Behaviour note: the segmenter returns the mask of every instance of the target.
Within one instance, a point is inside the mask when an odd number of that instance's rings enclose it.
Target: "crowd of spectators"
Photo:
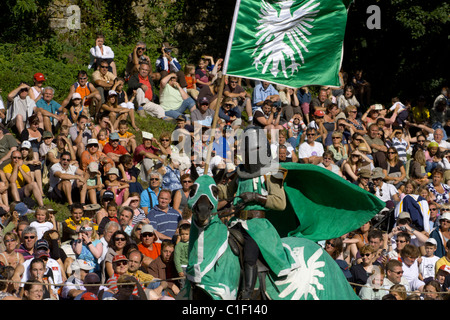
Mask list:
[[[55,90],[46,84],[45,69],[33,75],[32,84],[23,82],[7,94],[7,100],[0,112],[0,213],[1,219],[0,266],[0,299],[40,300],[45,299],[139,299],[152,300],[176,298],[184,283],[191,214],[186,202],[195,176],[213,173],[222,168],[231,176],[240,162],[237,133],[249,125],[267,130],[272,158],[280,162],[295,162],[320,166],[376,196],[386,203],[386,208],[374,219],[354,232],[320,243],[339,265],[361,299],[443,299],[450,283],[450,185],[450,153],[447,138],[450,133],[450,95],[447,87],[432,101],[427,101],[424,96],[399,98],[394,96],[389,106],[373,102],[375,94],[359,69],[352,76],[341,71],[342,86],[289,88],[261,81],[223,75],[221,71],[223,60],[204,55],[194,64],[181,65],[175,56],[176,48],[163,42],[158,60],[152,62],[146,54],[146,44],[139,41],[128,57],[125,74],[119,75],[113,50],[104,44],[105,38],[97,35],[88,68],[94,70],[90,77],[87,71],[79,71],[76,82],[64,93],[65,99],[59,102],[54,100]],[[136,117],[155,117],[173,123],[176,129],[155,136],[152,128],[139,128]],[[71,215],[63,221],[56,221],[54,209],[43,204],[46,199],[68,205]],[[210,131],[217,111],[218,117],[214,140],[210,149]],[[219,97],[219,86],[224,79],[223,95]],[[211,150],[211,160],[207,162],[207,152]]]

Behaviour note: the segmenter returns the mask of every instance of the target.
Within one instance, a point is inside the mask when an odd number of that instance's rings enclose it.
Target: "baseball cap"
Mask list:
[[[44,131],[43,135],[43,139],[49,138],[53,138],[53,136],[52,132],[48,131]]]
[[[149,140],[153,139],[153,134],[148,132],[143,131],[142,134],[143,139],[147,139]]]
[[[27,140],[26,140],[24,141],[23,141],[21,145],[21,149],[31,149],[31,142]]]
[[[120,261],[128,261],[128,260],[125,255],[115,255],[112,261],[114,263]]]
[[[76,92],[72,94],[72,99],[71,97],[72,100],[77,99],[81,99],[81,97],[80,93]]]
[[[425,242],[428,243],[432,244],[436,246],[437,246],[437,242],[434,238],[430,238]]]
[[[38,81],[45,81],[45,78],[43,74],[41,73],[35,73],[34,75],[34,79]]]
[[[119,176],[119,170],[116,168],[115,167],[111,168],[108,172],[107,175],[114,174],[118,176]]]
[[[72,271],[76,271],[81,269],[87,271],[89,271],[95,268],[86,261],[82,259],[78,259],[74,261],[73,261],[71,265],[71,267]]]
[[[90,162],[88,166],[88,170],[91,172],[99,172],[99,166],[97,162],[93,161],[94,162]]]
[[[209,99],[206,97],[202,97],[199,102],[200,105],[205,104],[209,104]]]
[[[314,115],[320,117],[322,117],[326,114],[321,110],[316,110],[314,113]]]
[[[18,212],[20,216],[23,216],[27,214],[29,210],[26,204],[22,202],[16,204],[13,210]]]
[[[102,196],[102,200],[106,200],[107,199],[111,200],[115,199],[115,196],[113,192],[109,190],[108,190],[104,192]]]
[[[175,119],[178,121],[186,121],[186,117],[184,115],[180,115]]]
[[[401,212],[398,217],[398,221],[400,219],[411,219],[411,217],[409,213],[407,212]]]
[[[441,214],[439,220],[450,220],[450,212],[444,212],[442,213]]]
[[[383,105],[381,104],[374,104],[374,109],[377,110],[383,110]]]
[[[50,257],[50,256],[47,250],[37,250],[34,255],[36,259],[37,258],[40,258],[45,256],[46,257]]]
[[[109,139],[112,140],[119,140],[120,138],[117,132],[112,132],[111,134],[110,132]]]
[[[98,145],[98,140],[93,138],[89,139],[88,138],[87,145],[95,144]]]
[[[49,250],[49,246],[48,242],[44,239],[39,239],[41,240],[37,240],[35,244],[35,249],[38,250],[41,248],[45,248],[45,250]]]
[[[108,92],[108,96],[117,95],[117,92],[114,90],[109,90]]]

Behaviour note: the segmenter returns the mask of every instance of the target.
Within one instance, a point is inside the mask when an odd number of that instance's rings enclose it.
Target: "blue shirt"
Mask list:
[[[157,196],[153,190],[149,187],[149,188],[143,191],[140,196],[140,206],[141,208],[146,207],[150,210],[151,209],[159,203],[157,197]],[[159,188],[159,192],[161,189],[162,188]],[[150,199],[149,194],[149,192],[151,197]]]
[[[279,95],[279,93],[270,83],[269,85],[265,90],[261,83],[260,83],[255,86],[253,93],[252,106],[253,109],[259,107],[256,104],[262,101],[265,101],[268,96],[275,95]]]
[[[176,231],[178,226],[179,221],[181,220],[181,216],[179,212],[173,208],[169,207],[167,212],[162,211],[157,205],[151,209],[147,215],[147,219],[149,219],[151,225],[159,232],[171,238],[172,238]]]
[[[50,101],[50,103],[48,103],[42,98],[36,102],[36,106],[39,108],[41,108],[53,114],[55,114],[59,113],[58,110],[60,109],[61,105],[57,102],[53,100]],[[53,119],[51,116],[50,120],[53,121]]]

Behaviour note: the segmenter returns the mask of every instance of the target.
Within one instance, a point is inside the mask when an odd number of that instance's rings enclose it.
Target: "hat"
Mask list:
[[[46,248],[44,249],[49,250],[49,246],[48,242],[44,239],[39,239],[41,240],[37,240],[34,247],[35,247],[36,251],[37,250],[40,248]]]
[[[409,213],[408,212],[404,212],[404,211],[400,213],[397,219],[397,220],[404,219],[411,219],[411,217]]]
[[[207,104],[209,104],[210,103],[208,98],[206,97],[202,97],[199,102],[200,105]]]
[[[358,145],[358,150],[362,152],[368,152],[369,150],[366,144],[364,143],[360,143],[359,147]]]
[[[89,139],[88,138],[87,145],[95,144],[98,145],[98,140],[93,138]]]
[[[100,283],[100,277],[94,272],[87,274],[84,279],[83,283],[85,284],[89,284]]]
[[[175,119],[178,121],[186,121],[186,117],[184,115],[180,115]]]
[[[71,97],[72,100],[77,99],[82,99],[80,93],[76,92],[72,94],[72,99]]]
[[[110,132],[109,139],[112,140],[119,140],[120,138],[117,132],[112,132],[111,134]]]
[[[45,78],[43,74],[41,73],[35,73],[34,75],[34,79],[38,81],[45,81]]]
[[[383,105],[381,104],[375,104],[374,107],[374,109],[380,111],[378,110],[383,110]]]
[[[48,131],[44,131],[42,138],[44,139],[49,138],[53,138],[53,136],[52,132]]]
[[[321,110],[317,110],[314,112],[314,116],[322,117],[326,114]]]
[[[83,205],[83,209],[86,211],[96,211],[102,208],[101,207],[99,204],[89,204],[84,206]]]
[[[153,134],[148,132],[143,131],[142,133],[142,137],[143,139],[147,139],[149,140],[153,139]]]
[[[358,174],[360,177],[370,179],[371,177],[371,171],[368,169],[360,169],[358,173]]]
[[[109,190],[108,190],[104,192],[102,196],[102,200],[108,199],[112,200],[115,199],[115,196],[113,192]]]
[[[45,256],[46,257],[50,257],[50,256],[47,250],[38,250],[34,253],[34,257],[36,258],[40,258]]]
[[[80,300],[99,300],[97,296],[93,293],[89,292],[86,292],[81,295]]]
[[[20,216],[23,216],[27,214],[29,210],[26,204],[22,202],[16,204],[13,210],[18,212]]]
[[[90,162],[88,166],[88,170],[91,172],[99,172],[99,166],[97,162],[93,161],[91,162]]]
[[[111,168],[108,172],[107,175],[115,174],[115,175],[119,176],[119,170],[116,168],[115,167]]]
[[[444,212],[442,213],[441,214],[439,220],[450,220],[450,212]]]
[[[128,261],[128,260],[125,255],[115,255],[112,261],[114,263],[120,261]]]
[[[152,225],[150,224],[146,224],[142,227],[141,232],[141,234],[146,233],[154,233],[154,229]]]
[[[381,168],[379,167],[377,167],[373,169],[372,174],[372,179],[382,178],[383,180],[385,177],[385,175],[383,173]]]
[[[428,147],[439,147],[439,144],[437,142],[433,141],[432,143],[431,141],[428,145]]]
[[[108,92],[108,96],[117,95],[117,92],[114,90],[109,90]]]
[[[21,149],[23,148],[27,149],[31,149],[31,142],[27,140],[26,140],[24,141],[23,141],[21,145]]]
[[[434,238],[430,238],[425,242],[428,243],[429,243],[435,246],[437,246],[437,242]]]
[[[441,270],[445,272],[450,273],[450,266],[448,265],[443,265],[439,268],[439,272]]]
[[[71,267],[72,271],[77,271],[81,269],[87,271],[94,269],[95,268],[86,261],[82,259],[76,259],[76,260],[72,262]]]

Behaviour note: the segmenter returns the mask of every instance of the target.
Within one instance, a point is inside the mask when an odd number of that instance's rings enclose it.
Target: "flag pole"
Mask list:
[[[217,98],[217,102],[215,110],[213,121],[211,128],[211,133],[210,140],[208,145],[207,156],[205,164],[204,173],[206,175],[208,171],[211,158],[212,149],[215,136],[215,130],[217,125],[219,113],[219,110],[223,93],[224,86],[225,80],[225,74],[222,74]]]

